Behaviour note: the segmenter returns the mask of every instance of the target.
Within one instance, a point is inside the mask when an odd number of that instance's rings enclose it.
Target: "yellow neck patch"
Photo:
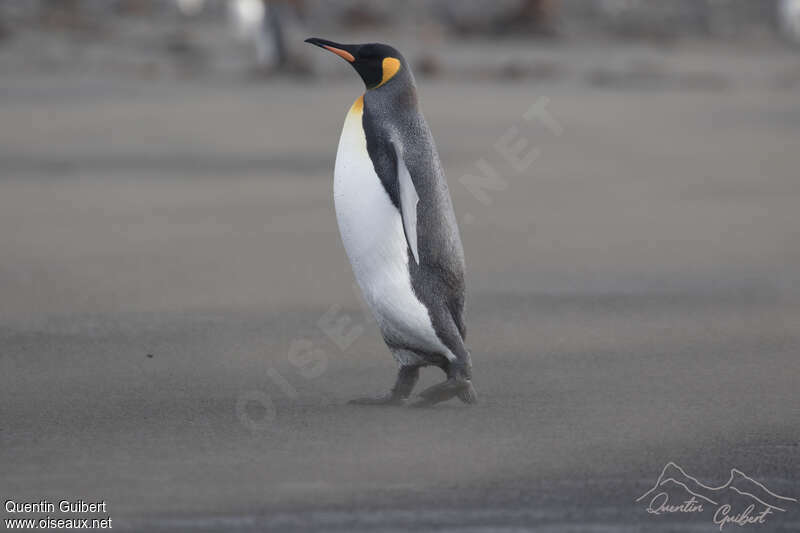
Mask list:
[[[401,67],[401,62],[397,59],[392,57],[388,57],[383,59],[382,66],[382,80],[375,88],[381,87],[393,77],[394,77]]]
[[[359,97],[358,97],[352,105],[349,111],[349,113],[354,113],[358,114],[362,113],[363,107],[363,101],[364,97],[363,95]]]

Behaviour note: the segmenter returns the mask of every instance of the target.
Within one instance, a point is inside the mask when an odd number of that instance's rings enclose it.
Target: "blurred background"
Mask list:
[[[663,47],[705,42],[762,48],[771,45],[797,45],[800,41],[800,8],[795,0],[504,0],[495,2],[446,0],[412,1],[398,5],[388,0],[365,1],[169,0],[36,0],[21,2],[0,1],[2,68],[18,71],[61,71],[147,78],[228,77],[246,74],[266,76],[281,73],[305,75],[341,71],[320,60],[299,39],[310,32],[351,35],[358,40],[382,36],[407,41],[405,48],[419,74],[426,76],[524,77],[556,77],[569,68],[532,61],[512,66],[514,54],[525,56],[531,49],[584,42],[643,43]],[[477,41],[515,43],[489,62],[464,54],[462,58],[443,57],[442,45]]]
[[[796,399],[800,354],[800,0],[520,0],[514,1],[0,0],[0,462],[2,499],[105,499],[118,530],[349,531],[552,527],[550,531],[660,530],[711,528],[710,516],[658,522],[634,502],[670,460],[708,483],[722,484],[736,467],[780,494],[800,497],[800,420]],[[373,323],[362,307],[336,230],[331,177],[343,116],[365,88],[348,64],[301,41],[311,35],[346,43],[381,41],[397,46],[414,68],[423,110],[436,139],[459,221],[468,265],[467,325],[481,403],[470,410],[450,403],[427,411],[352,409],[346,400],[387,390],[396,369]],[[797,512],[774,516],[761,530],[798,531]],[[502,147],[516,144],[526,155],[524,164],[502,156]],[[441,379],[428,369],[419,389]]]

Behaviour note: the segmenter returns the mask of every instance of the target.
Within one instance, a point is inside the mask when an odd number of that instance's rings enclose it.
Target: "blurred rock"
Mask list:
[[[155,0],[118,0],[112,3],[117,13],[121,15],[136,16],[140,16],[153,15],[158,11],[160,7]]]
[[[418,60],[413,70],[423,76],[430,78],[440,76],[442,72],[442,66],[437,56],[431,53],[423,53]]]
[[[361,28],[378,27],[388,25],[391,21],[391,11],[382,9],[376,4],[365,1],[360,1],[348,6],[344,7],[340,18],[342,25],[347,28]]]
[[[513,33],[534,36],[554,36],[556,33],[554,20],[557,9],[557,0],[505,0],[489,3],[483,2],[450,0],[442,2],[439,12],[442,20],[449,29],[460,35],[490,34],[505,35]]]
[[[208,53],[202,46],[198,44],[189,31],[183,30],[179,30],[167,35],[164,41],[164,48],[176,62],[182,70],[184,74],[190,73],[196,73],[208,65]],[[146,69],[151,71],[151,66]]]
[[[697,90],[721,90],[730,86],[730,81],[724,75],[708,71],[686,72],[676,72],[671,70],[664,64],[643,61],[639,61],[622,68],[603,67],[591,70],[586,76],[587,81],[592,85],[601,87],[618,88],[654,89],[673,88]]]

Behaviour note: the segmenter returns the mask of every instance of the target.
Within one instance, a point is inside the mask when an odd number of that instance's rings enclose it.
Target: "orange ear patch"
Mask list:
[[[377,88],[383,85],[396,75],[396,73],[401,69],[401,64],[399,60],[393,57],[388,57],[383,59],[382,66],[382,81],[374,88]]]

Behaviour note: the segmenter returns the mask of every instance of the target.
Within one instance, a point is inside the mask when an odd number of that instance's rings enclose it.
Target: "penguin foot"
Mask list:
[[[348,404],[354,405],[371,406],[400,406],[406,404],[406,399],[390,394],[386,394],[376,397],[363,397],[354,399],[349,401]]]
[[[478,398],[477,393],[471,383],[471,381],[468,381],[468,387],[458,393],[458,398],[464,403],[470,405],[478,403]]]
[[[473,404],[477,402],[477,394],[469,379],[459,378],[452,377],[443,382],[429,388],[420,393],[420,399],[413,403],[410,407],[427,407],[457,397],[466,404]]]

